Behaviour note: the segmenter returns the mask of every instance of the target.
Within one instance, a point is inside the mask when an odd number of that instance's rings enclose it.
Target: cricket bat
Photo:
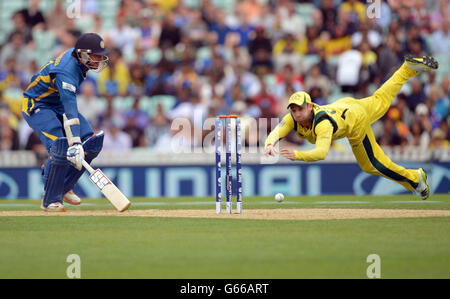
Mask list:
[[[100,169],[95,170],[83,159],[82,163],[85,168],[90,174],[90,178],[93,183],[97,186],[102,193],[111,203],[119,212],[125,211],[131,204],[127,197],[114,185]]]

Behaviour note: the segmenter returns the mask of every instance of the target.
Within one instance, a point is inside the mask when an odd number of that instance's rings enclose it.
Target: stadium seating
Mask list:
[[[154,95],[156,96],[148,97],[142,97],[139,104],[139,108],[144,111],[148,113],[150,117],[154,116],[157,111],[157,108],[158,104],[161,104],[164,112],[170,111],[174,106],[176,102],[176,98],[174,96],[168,95]]]
[[[308,3],[300,3],[296,5],[296,11],[302,18],[305,23],[305,25],[310,25],[313,23],[312,14],[315,8],[316,7],[312,4]]]
[[[152,65],[156,65],[161,59],[162,57],[162,53],[160,48],[151,48],[153,49],[149,49],[145,54],[144,58],[146,62]]]
[[[302,57],[303,61],[302,60],[304,69],[305,73],[306,72],[314,65],[320,62],[320,58],[319,56],[314,54],[309,54],[311,55],[306,55]]]

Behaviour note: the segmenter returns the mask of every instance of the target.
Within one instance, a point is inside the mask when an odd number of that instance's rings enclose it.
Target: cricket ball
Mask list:
[[[284,195],[281,193],[277,193],[275,196],[275,200],[278,202],[282,202],[284,199]]]

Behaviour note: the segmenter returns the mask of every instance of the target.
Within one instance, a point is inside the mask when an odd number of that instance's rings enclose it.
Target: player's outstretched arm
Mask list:
[[[275,145],[279,140],[279,139],[283,138],[288,135],[290,131],[294,130],[294,123],[291,115],[289,113],[284,116],[282,120],[271,132],[267,138],[265,143],[264,154],[266,156],[272,156],[276,154],[277,154],[276,147],[275,149]]]
[[[324,160],[328,153],[329,149],[331,145],[333,131],[333,127],[329,121],[323,121],[317,125],[316,130],[317,137],[316,141],[315,148],[309,151],[302,152],[300,151],[295,151],[284,149],[280,152],[283,156],[290,160],[315,161]]]

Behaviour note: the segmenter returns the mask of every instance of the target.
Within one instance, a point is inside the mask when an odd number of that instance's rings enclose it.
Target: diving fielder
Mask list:
[[[103,133],[95,134],[90,124],[78,111],[76,97],[76,93],[85,78],[88,70],[99,72],[106,67],[108,59],[107,55],[109,51],[105,46],[103,39],[95,33],[86,33],[79,37],[74,47],[68,50],[42,67],[40,71],[32,77],[31,82],[24,93],[22,108],[23,117],[38,136],[49,152],[49,157],[43,168],[44,195],[41,208],[46,211],[65,212],[63,201],[77,205],[81,203],[81,199],[71,190],[83,173],[82,163],[83,159],[90,163],[101,151],[103,144]]]
[[[292,160],[315,161],[325,159],[330,147],[332,140],[347,137],[357,161],[362,170],[368,173],[387,178],[400,184],[408,190],[417,192],[423,200],[429,198],[429,189],[426,181],[427,177],[423,169],[407,169],[394,163],[385,155],[375,139],[371,124],[383,116],[387,111],[395,97],[403,85],[410,78],[417,75],[419,71],[429,69],[434,70],[438,68],[438,63],[431,57],[416,58],[411,56],[406,56],[403,64],[372,96],[358,100],[350,97],[343,98],[331,104],[320,106],[312,102],[308,93],[302,91],[294,93],[290,98],[288,104],[289,113],[285,115],[280,123],[269,135],[265,143],[265,156],[277,154],[274,146],[278,140],[286,136],[290,131],[295,130],[298,136],[306,139],[315,145],[314,149],[303,152],[283,149],[279,152],[288,159]]]

